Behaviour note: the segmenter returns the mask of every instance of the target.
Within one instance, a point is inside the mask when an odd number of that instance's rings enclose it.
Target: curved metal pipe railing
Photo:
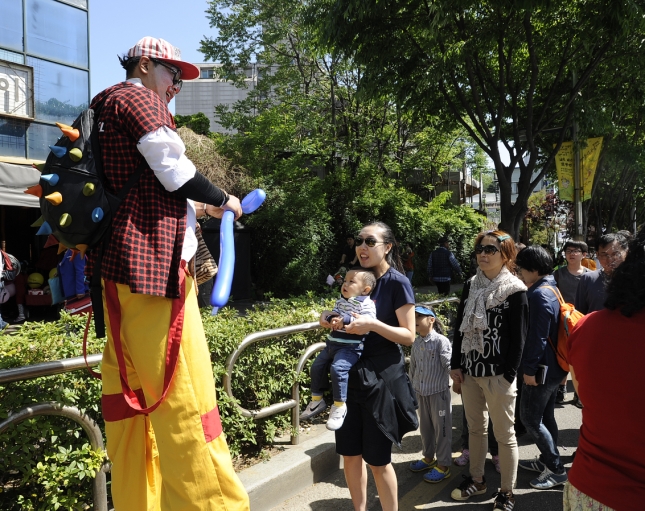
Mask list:
[[[75,407],[63,405],[55,402],[46,402],[27,407],[11,415],[4,421],[0,423],[0,435],[10,427],[30,418],[43,415],[50,415],[66,417],[78,423],[89,437],[90,444],[94,450],[104,450],[104,445],[101,431],[95,421]],[[105,472],[110,468],[105,464],[97,473],[93,481],[93,497],[94,509],[97,511],[108,511],[106,481],[106,476]]]
[[[272,404],[258,410],[249,410],[239,405],[235,405],[243,417],[257,419],[263,418],[292,409],[292,423],[291,444],[296,446],[299,442],[299,394],[300,388],[297,377],[302,371],[306,362],[311,356],[325,347],[325,343],[320,342],[308,347],[299,359],[296,365],[296,380],[292,387],[292,396],[290,400]],[[267,339],[322,328],[317,321],[253,333],[246,336],[235,351],[226,360],[226,372],[223,381],[225,391],[231,398],[235,399],[232,388],[232,374],[236,362],[244,350],[256,342]],[[423,302],[431,306],[443,303],[457,303],[461,300],[456,297]]]

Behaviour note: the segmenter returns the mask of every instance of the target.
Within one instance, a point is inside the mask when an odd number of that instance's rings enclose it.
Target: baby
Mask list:
[[[332,311],[324,319],[331,324],[332,331],[326,341],[327,346],[316,358],[311,368],[311,382],[312,400],[300,416],[301,420],[310,419],[325,410],[327,405],[323,398],[323,391],[327,386],[327,366],[331,363],[331,376],[334,402],[326,425],[329,430],[336,430],[342,427],[347,411],[346,407],[348,375],[350,369],[359,359],[362,353],[364,335],[348,334],[343,327],[355,319],[352,313],[376,317],[375,303],[370,299],[369,294],[376,284],[376,278],[371,271],[361,268],[356,268],[347,272],[341,291],[342,296],[338,299]]]

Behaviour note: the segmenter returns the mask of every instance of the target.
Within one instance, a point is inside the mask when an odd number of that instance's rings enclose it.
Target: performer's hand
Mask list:
[[[457,394],[461,394],[461,383],[456,383],[456,381],[453,385],[452,390]]]
[[[236,220],[240,218],[243,214],[240,202],[238,198],[232,195],[229,195],[229,199],[225,205],[221,208],[211,205],[206,205],[205,211],[207,215],[218,218],[222,218],[225,211],[232,211],[235,215],[234,219]]]

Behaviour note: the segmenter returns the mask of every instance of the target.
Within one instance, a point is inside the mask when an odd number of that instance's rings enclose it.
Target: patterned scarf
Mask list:
[[[476,276],[472,280],[469,295],[465,305],[462,322],[459,329],[463,334],[461,352],[465,353],[475,350],[483,354],[484,350],[484,340],[483,336],[484,330],[488,327],[486,310],[491,309],[504,302],[507,297],[519,291],[526,291],[527,287],[504,266],[500,272],[493,280],[489,280],[478,267]]]

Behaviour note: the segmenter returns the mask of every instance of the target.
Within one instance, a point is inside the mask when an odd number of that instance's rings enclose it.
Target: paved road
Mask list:
[[[421,448],[420,436],[415,431],[404,438],[401,450],[393,448],[393,462],[399,482],[399,507],[400,511],[453,508],[463,511],[490,511],[492,507],[492,494],[500,485],[500,476],[495,471],[489,457],[486,466],[486,477],[489,491],[486,496],[474,497],[466,503],[455,502],[450,497],[450,493],[462,480],[461,474],[468,474],[468,465],[462,468],[453,465],[451,477],[439,484],[430,484],[422,481],[422,474],[409,472],[408,465],[419,457]],[[330,476],[277,506],[271,511],[353,511],[349,495],[342,471],[338,470]],[[528,483],[538,474],[518,469],[516,511],[558,511],[562,509],[562,486],[549,490],[533,490]],[[556,417],[560,431],[559,441],[561,454],[568,469],[571,465],[571,454],[576,448],[581,420],[581,410],[573,406],[570,400],[556,407]],[[453,394],[453,445],[454,457],[459,454],[462,409],[460,397]],[[520,459],[532,458],[540,453],[526,434],[519,439]],[[375,486],[370,474],[368,489],[368,510],[381,511]],[[573,398],[572,385],[569,381],[569,398]]]

